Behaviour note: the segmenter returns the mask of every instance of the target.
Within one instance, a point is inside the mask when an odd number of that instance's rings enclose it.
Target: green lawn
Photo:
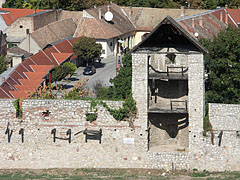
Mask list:
[[[46,170],[0,170],[0,180],[28,180],[32,179],[39,180],[240,180],[240,172],[228,172],[220,173],[198,172],[197,171],[191,172],[187,172],[183,171],[177,172],[167,172],[160,170],[133,169],[48,169]]]

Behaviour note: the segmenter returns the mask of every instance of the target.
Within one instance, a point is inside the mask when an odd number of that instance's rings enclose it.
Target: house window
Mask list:
[[[21,26],[20,24],[20,28],[23,28],[22,24]]]
[[[111,41],[110,43],[110,47],[112,47],[113,43]]]
[[[102,49],[102,54],[105,54],[105,49]]]

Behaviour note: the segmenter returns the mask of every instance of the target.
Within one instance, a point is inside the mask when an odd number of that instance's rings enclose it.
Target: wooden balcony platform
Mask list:
[[[148,111],[148,113],[153,113],[168,114],[188,114],[188,111],[184,108],[174,109],[170,110],[172,109],[167,109],[153,108],[149,108]]]

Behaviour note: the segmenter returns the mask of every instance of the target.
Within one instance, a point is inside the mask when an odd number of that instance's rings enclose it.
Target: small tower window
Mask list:
[[[20,28],[23,28],[22,24],[21,26],[20,24]]]

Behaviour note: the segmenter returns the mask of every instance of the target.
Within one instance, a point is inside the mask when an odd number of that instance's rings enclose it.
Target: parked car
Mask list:
[[[96,69],[95,66],[91,65],[87,66],[84,70],[83,74],[86,75],[92,75],[96,73]]]

